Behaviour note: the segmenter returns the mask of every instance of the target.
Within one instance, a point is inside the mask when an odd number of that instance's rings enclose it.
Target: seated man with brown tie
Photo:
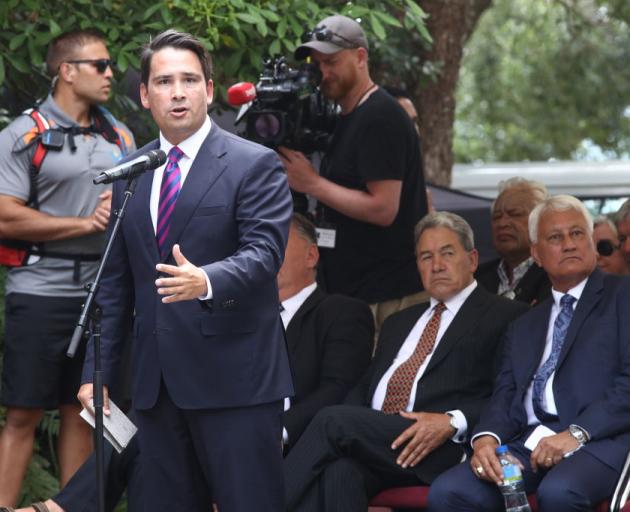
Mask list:
[[[527,309],[526,305],[490,294],[477,284],[473,277],[478,261],[471,228],[464,219],[452,213],[436,212],[426,216],[416,225],[415,236],[417,263],[424,287],[429,292],[430,302],[408,308],[389,317],[383,324],[376,354],[366,373],[347,398],[344,405],[328,407],[319,412],[285,460],[286,502],[289,510],[320,512],[324,511],[365,512],[369,499],[385,487],[428,484],[441,473],[462,460],[464,443],[491,393],[495,359],[503,333],[510,321]]]

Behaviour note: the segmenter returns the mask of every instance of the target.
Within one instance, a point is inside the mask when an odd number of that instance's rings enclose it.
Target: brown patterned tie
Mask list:
[[[387,414],[394,414],[406,409],[409,399],[414,380],[420,367],[428,355],[432,352],[436,339],[439,328],[442,313],[446,308],[443,302],[440,302],[435,306],[433,314],[426,326],[416,347],[412,355],[397,368],[389,379],[383,404],[382,411]]]

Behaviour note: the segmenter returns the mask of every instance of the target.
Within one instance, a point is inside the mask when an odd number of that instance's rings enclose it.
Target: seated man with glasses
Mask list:
[[[109,98],[113,73],[109,53],[102,35],[89,31],[64,33],[50,43],[46,60],[47,71],[52,80],[51,94],[32,111],[18,117],[0,133],[0,238],[21,241],[31,255],[25,263],[9,270],[6,283],[6,332],[0,401],[7,408],[6,421],[0,437],[0,507],[15,506],[31,455],[35,430],[45,410],[59,408],[61,421],[57,448],[62,487],[92,451],[90,427],[79,417],[80,407],[75,395],[80,380],[85,346],[81,346],[74,359],[67,358],[65,354],[85,298],[85,285],[95,278],[110,213],[111,190],[94,186],[91,180],[104,170],[113,167],[124,154],[134,149],[133,138],[128,129],[100,106]]]
[[[617,228],[612,220],[607,215],[600,215],[594,219],[594,224],[593,237],[597,252],[597,264],[600,269],[605,272],[615,274],[627,274],[628,272],[624,258],[620,250],[620,246]]]
[[[479,284],[491,292],[532,305],[542,301],[550,295],[550,283],[545,271],[535,263],[530,254],[530,242],[528,232],[528,216],[535,206],[545,200],[549,196],[546,187],[541,183],[524,179],[518,176],[499,183],[499,194],[492,206],[491,228],[494,247],[500,258],[480,265],[476,275]]]

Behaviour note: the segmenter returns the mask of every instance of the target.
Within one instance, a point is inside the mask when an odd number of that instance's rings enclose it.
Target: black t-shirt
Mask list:
[[[383,227],[352,219],[326,206],[321,204],[321,220],[337,229],[335,249],[321,248],[321,272],[325,287],[332,293],[342,293],[373,303],[402,297],[422,290],[415,262],[413,235],[414,226],[427,211],[427,205],[418,136],[409,117],[396,100],[379,88],[363,103],[347,115],[340,117],[321,168],[322,175],[331,181],[347,188],[367,191],[366,182],[384,180],[402,180],[399,211],[392,225]]]

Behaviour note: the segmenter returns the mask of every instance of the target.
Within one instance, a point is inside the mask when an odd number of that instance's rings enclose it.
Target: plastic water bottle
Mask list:
[[[503,469],[503,483],[499,487],[504,499],[506,512],[532,512],[528,503],[521,471],[518,461],[508,450],[508,446],[502,445],[496,448],[496,452]]]

